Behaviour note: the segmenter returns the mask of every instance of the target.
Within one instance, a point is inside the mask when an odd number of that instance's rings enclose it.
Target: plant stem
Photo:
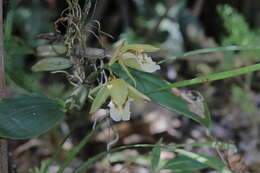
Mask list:
[[[4,59],[3,36],[3,2],[4,1],[0,0],[0,98],[4,98],[8,95],[7,94],[5,82],[5,76],[4,63]],[[7,140],[3,139],[0,139],[0,172],[3,173],[7,173],[8,171],[8,155],[7,144]]]
[[[85,145],[90,141],[92,137],[102,126],[102,124],[106,121],[101,121],[92,131],[87,134],[86,135],[77,146],[72,149],[68,154],[68,156],[64,162],[59,169],[57,173],[63,173],[66,167],[68,167],[75,158],[76,156]]]

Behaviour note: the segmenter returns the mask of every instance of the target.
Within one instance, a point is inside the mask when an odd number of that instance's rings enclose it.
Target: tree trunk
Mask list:
[[[7,95],[5,83],[5,78],[4,61],[4,56],[3,39],[3,2],[4,1],[0,0],[0,98],[5,98]],[[7,144],[7,140],[3,139],[0,139],[0,173],[8,173],[8,157]]]

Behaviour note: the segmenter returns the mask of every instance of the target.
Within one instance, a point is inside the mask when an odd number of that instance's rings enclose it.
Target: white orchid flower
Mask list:
[[[155,63],[147,54],[143,53],[138,53],[137,60],[138,64],[140,65],[143,70],[143,71],[147,72],[152,73],[158,70],[160,70],[160,66]]]
[[[160,66],[155,63],[146,53],[142,52],[137,52],[136,54],[129,52],[127,52],[123,54],[122,57],[124,60],[123,60],[127,66],[143,71],[150,73],[152,73],[160,69]]]
[[[126,103],[122,106],[124,107],[118,106],[114,103],[112,102],[114,101],[110,101],[110,103],[108,105],[110,109],[110,114],[111,118],[115,121],[122,121],[120,120],[126,121],[130,120],[130,113],[131,115],[130,109],[130,105],[131,99],[127,99]]]

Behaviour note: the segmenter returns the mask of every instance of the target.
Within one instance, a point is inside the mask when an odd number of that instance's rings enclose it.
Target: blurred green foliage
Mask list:
[[[252,93],[248,93],[243,89],[238,86],[234,85],[231,89],[232,93],[232,96],[233,102],[239,104],[239,107],[244,111],[252,115],[256,115],[257,111],[256,105],[254,103],[254,99]]]
[[[222,43],[222,46],[235,45],[247,46],[252,45],[259,45],[260,43],[260,39],[259,30],[254,30],[250,28],[248,23],[247,23],[245,18],[235,10],[235,9],[228,5],[221,5],[223,6],[218,6],[218,11],[223,20],[224,26],[226,30],[226,35],[223,35]],[[260,51],[247,51],[245,52],[231,52],[224,54],[226,55],[223,62],[222,67],[224,69],[229,69],[237,66],[248,65],[253,63],[258,60],[259,60],[259,55]]]
[[[245,18],[235,10],[235,9],[228,5],[218,6],[218,11],[221,16],[223,20],[224,26],[227,32],[225,36],[223,36],[222,43],[223,46],[232,45],[239,45],[243,46],[258,45],[260,44],[260,39],[259,30],[251,29]],[[256,105],[252,96],[252,92],[248,90],[246,92],[244,88],[250,88],[252,83],[255,82],[252,74],[248,74],[245,79],[245,82],[243,86],[234,83],[231,89],[232,100],[234,103],[239,105],[240,109],[251,115],[255,115],[257,111]],[[254,64],[260,60],[259,55],[260,51],[245,51],[239,52],[231,52],[225,53],[225,56],[222,62],[218,67],[223,70],[232,68],[237,67]]]
[[[16,1],[12,0],[7,4],[8,12],[4,22],[4,38],[5,60],[5,65],[8,82],[9,86],[10,85],[14,84],[28,92],[34,92],[39,93],[43,92],[40,86],[39,81],[44,75],[43,74],[31,73],[30,68],[30,61],[28,64],[27,59],[33,59],[35,53],[34,49],[39,45],[46,44],[46,40],[36,39],[38,34],[50,32],[54,30],[53,23],[49,21],[57,14],[44,6],[43,5],[43,1],[33,0],[29,4],[20,4]]]
[[[43,160],[39,166],[37,167],[36,167],[29,169],[29,173],[51,173],[48,169],[50,160]]]

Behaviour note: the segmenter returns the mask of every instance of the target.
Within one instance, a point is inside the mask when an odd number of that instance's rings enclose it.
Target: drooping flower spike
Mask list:
[[[125,121],[130,119],[130,101],[136,101],[140,103],[144,103],[146,101],[150,101],[150,99],[142,93],[137,90],[137,89],[130,85],[122,79],[118,79],[113,76],[112,72],[113,79],[107,82],[106,83],[95,88],[90,91],[90,95],[96,92],[96,96],[91,107],[90,113],[97,111],[106,101],[110,97],[111,99],[108,105],[110,109],[110,114],[111,118],[115,121],[121,121],[121,120]],[[134,78],[127,68],[127,66],[143,71],[151,73],[155,71],[160,69],[160,66],[155,63],[145,52],[153,52],[159,50],[151,45],[141,44],[134,44],[126,45],[123,43],[115,49],[114,54],[109,63],[110,66],[116,62],[120,65],[122,69],[133,82],[136,87],[136,82]]]

